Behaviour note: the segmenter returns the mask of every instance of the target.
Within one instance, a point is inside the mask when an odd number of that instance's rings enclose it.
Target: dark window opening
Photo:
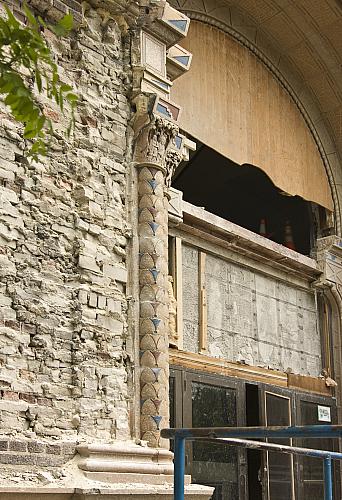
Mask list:
[[[284,453],[271,451],[267,453],[267,464],[268,482],[269,500],[289,500],[293,499],[293,460],[292,456]],[[287,426],[291,425],[291,412],[290,399],[275,394],[265,393],[266,417],[268,426]],[[291,439],[278,439],[268,439],[267,441],[271,443],[281,444],[287,446],[291,446]]]
[[[248,496],[249,500],[262,500],[262,483],[261,479],[262,473],[262,453],[260,450],[248,449],[247,450],[248,480],[248,488],[249,494]],[[246,383],[246,422],[247,426],[260,426],[261,424],[259,414],[260,401],[259,400],[259,390],[257,385],[250,384]]]
[[[197,143],[197,149],[191,156],[189,161],[181,164],[175,173],[172,186],[182,191],[184,200],[201,207],[212,213],[254,232],[306,255],[310,255],[317,237],[322,235],[322,212],[326,210],[297,196],[290,196],[278,189],[264,172],[257,167],[250,165],[238,165],[201,143]]]

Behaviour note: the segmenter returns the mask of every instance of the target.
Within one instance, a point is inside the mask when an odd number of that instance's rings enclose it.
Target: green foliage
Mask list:
[[[24,138],[32,140],[33,144],[28,154],[36,159],[40,155],[46,154],[46,132],[51,134],[53,130],[51,120],[44,115],[34,96],[34,90],[30,84],[30,79],[34,81],[38,93],[45,93],[49,99],[56,102],[63,113],[65,100],[71,105],[71,119],[67,132],[69,136],[74,125],[74,111],[77,101],[77,97],[72,91],[72,87],[64,84],[59,79],[58,70],[51,53],[41,33],[41,28],[47,26],[41,18],[36,19],[25,4],[24,9],[27,20],[26,26],[19,23],[10,10],[6,6],[7,19],[0,18],[0,98],[10,109],[11,113],[16,120],[24,125]],[[59,37],[67,35],[73,27],[73,20],[72,15],[68,14],[56,25],[47,27]]]

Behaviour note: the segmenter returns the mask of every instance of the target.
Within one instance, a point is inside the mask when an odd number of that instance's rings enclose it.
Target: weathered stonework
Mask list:
[[[196,329],[200,319],[198,297],[206,287],[206,355],[201,351],[204,361],[234,360],[236,366],[251,365],[250,375],[261,364],[267,384],[286,379],[285,370],[317,377],[322,367],[314,286],[327,287],[341,295],[339,247],[320,259],[325,279],[311,286],[321,273],[314,262],[257,235],[249,238],[246,231],[188,204],[182,202],[182,194],[170,187],[174,170],[194,144],[179,133],[177,121],[181,108],[169,100],[173,80],[189,69],[191,54],[176,44],[186,35],[189,19],[160,0],[30,0],[29,5],[50,21],[72,11],[76,27],[69,39],[59,40],[48,30],[44,31],[64,82],[73,85],[79,97],[74,138],[67,140],[63,133],[67,120],[54,105],[38,96],[45,113],[53,120],[55,131],[47,158],[31,163],[26,160],[20,126],[11,119],[5,106],[0,107],[0,465],[0,499],[35,498],[37,491],[28,491],[30,484],[37,488],[40,498],[147,498],[172,498],[172,462],[169,442],[161,439],[160,430],[169,426],[169,344],[179,347],[191,351],[198,337]],[[173,294],[168,265],[168,239],[170,235],[186,243],[177,242],[185,287],[183,315],[181,294]],[[190,486],[188,477],[186,499],[210,499],[212,488]],[[178,321],[184,318],[184,337],[178,345]],[[7,0],[19,18],[22,14],[18,0]],[[207,256],[199,267],[196,246]]]
[[[168,441],[161,442],[159,428],[168,426],[168,269],[167,261],[168,209],[167,187],[170,183],[173,168],[183,156],[183,140],[175,124],[179,109],[154,87],[155,63],[166,71],[166,50],[187,33],[188,19],[163,2],[52,0],[48,2],[33,0],[27,3],[49,21],[55,21],[68,12],[73,13],[75,29],[68,39],[59,40],[47,28],[44,34],[55,58],[62,82],[72,85],[79,97],[75,118],[75,132],[70,140],[63,135],[68,121],[51,102],[38,95],[37,99],[55,127],[47,156],[36,162],[27,161],[21,127],[12,120],[5,106],[1,105],[0,127],[0,456],[2,485],[0,496],[47,495],[52,498],[86,498],[96,480],[96,496],[110,493],[111,498],[144,498],[150,494],[159,498],[172,496],[172,452],[152,449],[140,442],[140,437],[153,447],[168,446]],[[142,29],[151,42],[164,44],[160,61],[151,61],[149,53],[141,54]],[[210,498],[211,488],[187,486],[187,499]],[[136,355],[134,312],[140,310],[141,361]],[[132,229],[138,226],[141,256],[139,273],[135,273],[134,236]],[[8,4],[19,19],[24,20],[19,2],[9,0]],[[133,415],[141,403],[141,436]],[[28,482],[34,489],[17,490],[17,480]],[[175,77],[188,69],[169,60],[175,67]],[[128,296],[132,292],[139,279],[140,297]],[[140,402],[132,385],[138,384],[142,382]],[[124,483],[138,482],[136,486],[117,485],[118,480]],[[134,189],[137,180],[139,195]]]
[[[54,54],[63,82],[72,84],[80,97],[76,115],[76,130],[71,142],[67,141],[62,132],[67,120],[50,102],[42,101],[45,111],[53,120],[55,131],[48,156],[30,164],[24,157],[20,127],[9,117],[5,108],[1,108],[0,167],[0,219],[1,268],[0,285],[0,353],[1,432],[9,436],[20,435],[28,438],[81,440],[95,438],[109,440],[116,438],[124,439],[130,436],[128,383],[131,378],[130,355],[126,348],[127,326],[125,287],[127,279],[126,248],[131,233],[126,221],[126,171],[129,152],[126,133],[131,111],[126,95],[125,45],[120,27],[112,17],[104,20],[99,11],[88,9],[83,27],[68,39],[57,40],[51,32],[45,33]],[[65,6],[76,6],[81,13],[80,2],[64,2]]]

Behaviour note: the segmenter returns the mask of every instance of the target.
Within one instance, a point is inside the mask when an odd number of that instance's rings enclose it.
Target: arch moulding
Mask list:
[[[300,112],[312,136],[317,147],[325,169],[331,191],[334,206],[335,226],[335,231],[338,236],[342,236],[342,223],[340,207],[341,203],[340,197],[336,187],[335,178],[337,173],[332,166],[326,153],[325,141],[332,140],[326,127],[321,125],[321,133],[318,132],[311,117],[309,112],[303,104],[297,93],[286,77],[273,63],[269,57],[264,52],[259,49],[257,45],[233,27],[224,22],[213,17],[204,12],[200,12],[189,9],[183,9],[178,6],[176,7],[191,19],[202,22],[214,27],[222,31],[227,34],[254,54],[267,68],[285,91],[286,91]]]

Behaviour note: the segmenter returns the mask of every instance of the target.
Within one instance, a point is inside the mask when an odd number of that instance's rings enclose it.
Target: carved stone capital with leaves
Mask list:
[[[172,170],[171,175],[176,165],[181,159],[181,154],[177,152],[173,141],[178,133],[178,127],[172,122],[158,116],[150,116],[146,115],[144,121],[141,116],[139,121],[146,122],[136,135],[134,157],[137,166],[142,165],[151,165],[162,170],[166,177],[170,179],[170,170]]]

